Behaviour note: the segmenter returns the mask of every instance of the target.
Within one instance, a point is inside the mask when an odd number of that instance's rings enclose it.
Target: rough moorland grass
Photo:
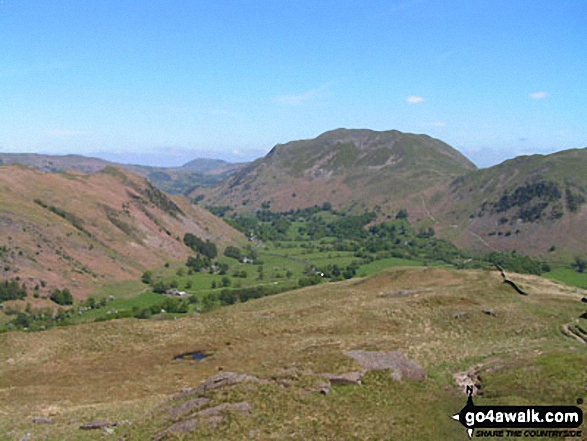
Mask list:
[[[95,419],[131,420],[133,425],[115,428],[116,437],[144,441],[171,424],[166,418],[166,400],[184,387],[194,387],[221,370],[248,373],[270,381],[266,384],[245,383],[209,393],[213,403],[248,401],[253,408],[249,417],[232,414],[214,430],[204,423],[183,439],[238,440],[245,439],[268,440],[294,439],[305,440],[418,440],[465,439],[463,428],[448,417],[465,405],[465,397],[457,388],[451,375],[478,363],[502,367],[492,372],[482,371],[485,396],[476,398],[476,404],[575,403],[577,398],[586,395],[585,346],[562,335],[560,326],[576,319],[585,308],[579,301],[584,291],[532,276],[509,275],[529,290],[530,296],[520,296],[502,282],[498,273],[477,271],[457,271],[438,268],[394,268],[373,277],[320,285],[238,304],[195,317],[163,321],[121,320],[55,329],[40,333],[14,332],[0,335],[0,438],[18,439],[30,431],[34,439],[45,435],[48,440],[102,439],[102,434],[79,431],[78,424]],[[330,395],[307,393],[320,381],[313,373],[357,371],[358,365],[342,353],[352,349],[399,350],[425,368],[429,376],[424,382],[394,381],[387,372],[368,373],[362,386],[336,386]],[[212,353],[203,361],[173,361],[173,355],[198,350]],[[56,424],[49,426],[31,424],[33,416],[48,415]],[[420,290],[409,295],[395,296],[400,290]],[[493,316],[482,312],[491,308]]]

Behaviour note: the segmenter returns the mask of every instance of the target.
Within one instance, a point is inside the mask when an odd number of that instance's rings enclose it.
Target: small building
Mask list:
[[[165,294],[168,296],[173,297],[183,297],[181,298],[189,297],[192,295],[183,291],[173,290],[167,290]]]

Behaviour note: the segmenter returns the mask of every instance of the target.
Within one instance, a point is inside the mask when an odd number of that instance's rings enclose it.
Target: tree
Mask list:
[[[73,297],[69,290],[66,287],[62,290],[56,289],[54,292],[50,297],[51,300],[56,303],[60,305],[72,305],[73,303]]]
[[[189,247],[197,253],[199,253],[211,259],[216,258],[217,254],[217,249],[216,245],[212,242],[208,240],[204,241],[191,233],[186,233],[183,240],[185,245]]]
[[[227,257],[229,257],[240,261],[242,258],[242,254],[240,249],[234,246],[231,245],[225,248],[224,255]]]
[[[141,279],[143,283],[147,284],[151,284],[153,276],[153,272],[149,270],[148,270],[144,272]]]
[[[582,258],[577,256],[576,258],[575,256],[575,262],[570,265],[576,270],[576,271],[580,273],[584,273],[587,266],[587,262],[586,260]]]
[[[399,210],[395,217],[397,219],[407,219],[409,215],[406,209],[403,208]]]

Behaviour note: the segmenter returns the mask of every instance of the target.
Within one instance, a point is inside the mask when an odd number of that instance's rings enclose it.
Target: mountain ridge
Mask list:
[[[444,142],[425,135],[418,135],[393,131],[379,132],[366,129],[338,129],[325,133],[313,139],[296,141],[276,145],[265,157],[252,162],[218,185],[209,189],[199,189],[191,193],[192,196],[204,195],[207,205],[230,205],[247,209],[258,207],[268,200],[276,210],[286,210],[328,201],[339,207],[349,207],[372,200],[373,204],[394,205],[389,196],[393,193],[395,199],[409,197],[425,192],[431,187],[448,182],[467,171],[477,168],[467,158]],[[405,178],[412,177],[412,190],[405,188]],[[308,183],[320,187],[320,195],[314,194]]]
[[[173,167],[162,167],[133,164],[124,164],[112,162],[104,159],[75,154],[59,155],[51,155],[32,153],[0,153],[0,165],[23,164],[45,172],[53,173],[65,171],[78,171],[84,173],[96,173],[109,166],[116,166],[135,173],[147,178],[160,189],[173,194],[182,194],[199,185],[207,186],[217,183],[242,167],[246,163],[231,163],[220,159],[198,158],[189,161],[181,166]]]

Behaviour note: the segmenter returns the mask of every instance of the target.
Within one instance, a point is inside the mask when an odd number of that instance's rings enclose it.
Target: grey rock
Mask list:
[[[92,421],[94,422],[89,422],[84,424],[80,426],[80,429],[85,430],[95,430],[104,429],[110,426],[110,423],[107,421]]]
[[[197,416],[207,418],[218,415],[223,412],[227,410],[231,410],[236,411],[244,415],[248,415],[252,407],[248,402],[240,402],[238,403],[223,403],[217,406],[207,409],[201,411],[197,413]]]
[[[168,413],[170,418],[175,420],[180,418],[194,410],[202,407],[210,402],[210,398],[201,397],[189,399],[178,406],[169,409]]]
[[[172,425],[155,436],[154,439],[155,441],[159,441],[165,438],[170,435],[183,434],[191,432],[198,426],[199,422],[197,419],[193,418],[193,419],[186,420],[177,422]]]
[[[364,372],[346,372],[348,373],[337,374],[333,374],[327,373],[319,375],[326,379],[333,385],[342,385],[361,384],[361,380],[364,375]]]
[[[404,378],[412,380],[421,381],[426,378],[426,373],[424,369],[415,362],[409,359],[402,353],[398,351],[376,351],[354,350],[352,351],[345,351],[344,354],[352,358],[360,364],[365,371],[389,369],[392,371],[392,377],[400,382]]]

